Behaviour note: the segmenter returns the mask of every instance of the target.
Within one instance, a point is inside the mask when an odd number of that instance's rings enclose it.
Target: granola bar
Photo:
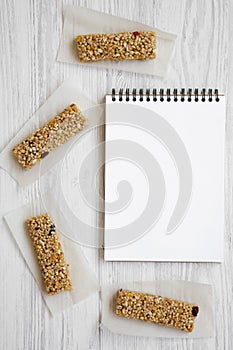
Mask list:
[[[72,289],[72,283],[69,274],[68,264],[65,261],[64,254],[62,250],[61,244],[57,235],[56,229],[54,223],[51,218],[47,213],[43,215],[30,218],[26,222],[28,229],[29,234],[32,240],[34,249],[38,260],[44,281],[47,292],[50,295],[56,294],[60,292]]]
[[[72,104],[55,117],[42,127],[33,133],[15,147],[14,146],[13,152],[17,159],[20,165],[25,169],[29,169],[48,155],[52,151],[69,140],[72,137],[83,129],[87,124],[87,120],[81,113],[76,104]]]
[[[156,36],[155,32],[136,31],[134,32],[126,32],[110,34],[94,34],[80,35],[76,37],[77,49],[78,49],[79,59],[82,62],[89,62],[107,60],[143,60],[152,59],[156,57]]]
[[[199,311],[198,305],[163,297],[145,293],[136,292],[125,290],[119,290],[117,296],[116,311],[116,315],[127,318],[142,320],[148,322],[153,322],[161,325],[173,327],[188,332],[192,332],[194,328],[194,321]]]

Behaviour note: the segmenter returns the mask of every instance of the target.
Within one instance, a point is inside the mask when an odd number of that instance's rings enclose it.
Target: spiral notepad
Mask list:
[[[181,89],[181,91],[168,89],[117,90],[113,89],[112,94],[106,95],[105,191],[105,260],[118,261],[206,261],[223,262],[224,211],[224,161],[225,117],[225,97],[219,93],[217,89]]]

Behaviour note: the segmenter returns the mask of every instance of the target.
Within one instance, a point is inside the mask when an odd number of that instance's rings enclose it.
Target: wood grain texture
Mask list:
[[[38,193],[38,183],[20,189],[11,177],[0,169],[0,293],[0,350],[29,350],[33,349],[66,350],[74,349],[111,350],[119,349],[124,350],[229,350],[233,349],[233,335],[232,331],[233,313],[232,299],[233,293],[233,242],[232,238],[233,216],[232,198],[233,194],[233,103],[231,97],[233,93],[233,69],[229,63],[233,58],[233,24],[228,21],[233,15],[233,3],[229,0],[181,0],[177,1],[167,0],[98,0],[52,0],[48,1],[36,0],[0,0],[0,24],[1,28],[0,49],[1,64],[0,69],[1,84],[0,95],[0,110],[1,126],[0,149],[2,149],[34,112],[66,77],[77,76],[77,83],[94,101],[103,102],[103,96],[114,87],[138,87],[188,87],[215,87],[227,94],[226,168],[226,213],[225,260],[224,264],[192,263],[112,263],[103,261],[102,252],[94,249],[83,248],[86,256],[99,278],[100,283],[111,283],[137,279],[183,279],[211,283],[214,287],[216,335],[213,339],[181,340],[132,337],[112,334],[106,329],[99,329],[99,298],[96,294],[86,302],[55,317],[51,317],[41,297],[40,292],[2,218],[5,213],[33,199]],[[159,78],[123,72],[64,64],[56,62],[56,57],[62,30],[62,9],[65,4],[77,4],[142,22],[179,34],[175,50],[167,77],[163,80]],[[91,142],[93,146],[103,135],[97,132]]]

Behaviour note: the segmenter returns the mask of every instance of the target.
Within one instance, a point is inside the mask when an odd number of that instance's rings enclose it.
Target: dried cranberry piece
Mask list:
[[[199,311],[199,310],[198,306],[194,306],[193,308],[192,306],[192,314],[195,318],[196,317]]]

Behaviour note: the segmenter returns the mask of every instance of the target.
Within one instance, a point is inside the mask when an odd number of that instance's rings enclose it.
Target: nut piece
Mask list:
[[[119,290],[118,293],[115,314],[122,317],[141,320],[175,328],[188,332],[192,332],[194,328],[194,321],[199,311],[199,307],[195,304],[180,301],[150,294],[130,291],[126,290]]]
[[[69,140],[72,137],[78,133],[82,130],[87,126],[87,120],[81,113],[76,104],[72,104],[51,120],[41,128],[37,130],[20,143],[15,147],[14,146],[13,152],[17,159],[20,165],[25,169],[29,169],[38,162],[44,158],[52,151]]]
[[[156,36],[155,32],[134,31],[136,32],[126,32],[111,34],[93,34],[81,35],[77,36],[76,40],[79,57],[80,62],[90,62],[106,60],[141,60],[154,59],[156,56]]]
[[[30,218],[26,222],[28,228],[29,234],[32,240],[34,249],[38,260],[44,281],[47,292],[50,295],[56,294],[60,292],[72,289],[72,283],[69,274],[68,264],[65,261],[64,254],[62,250],[61,244],[57,235],[56,229],[54,223],[48,213],[40,216]]]

